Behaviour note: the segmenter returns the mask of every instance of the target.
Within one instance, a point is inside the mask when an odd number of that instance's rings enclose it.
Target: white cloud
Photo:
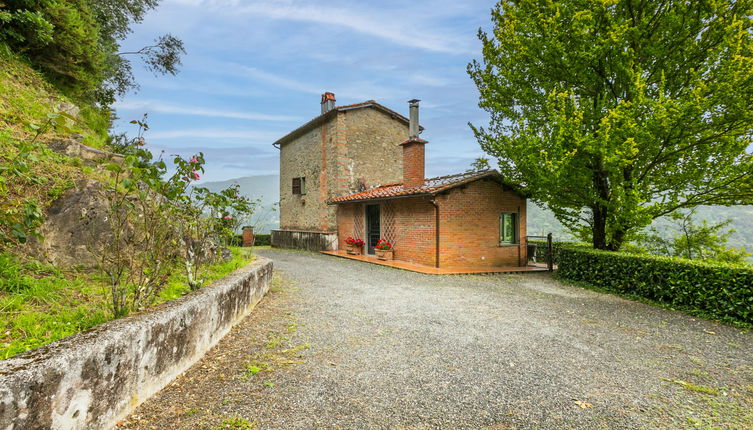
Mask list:
[[[307,93],[319,95],[322,93],[322,89],[304,83],[280,76],[279,74],[275,74],[263,71],[253,67],[244,66],[239,64],[234,64],[231,66],[238,70],[240,75],[263,81],[282,87]]]
[[[264,17],[273,19],[321,24],[343,27],[355,32],[389,41],[399,45],[435,52],[455,54],[476,53],[465,46],[465,37],[444,32],[440,33],[432,30],[433,26],[428,18],[435,12],[423,8],[413,9],[388,7],[389,13],[378,10],[361,7],[357,10],[341,5],[326,6],[321,3],[309,4],[300,1],[284,0],[271,1],[215,0],[172,0],[171,2],[186,6],[205,8],[211,8],[217,11],[231,11],[233,15],[243,14],[255,17]]]
[[[274,141],[286,134],[286,132],[280,133],[280,132],[249,130],[233,130],[214,128],[202,128],[200,129],[185,129],[158,131],[150,131],[147,136],[148,140],[170,139],[183,138],[195,138],[225,140],[248,140],[260,143],[270,144]]]
[[[389,16],[391,17],[379,16],[373,13],[357,13],[341,8],[326,7],[319,4],[315,6],[302,5],[285,2],[260,2],[241,7],[238,12],[254,15],[260,15],[275,19],[299,21],[340,26],[361,33],[387,40],[400,45],[432,51],[457,54],[468,51],[457,46],[452,37],[429,32],[425,29],[418,29],[415,21],[403,25],[399,23],[401,17]]]
[[[181,106],[146,100],[132,100],[130,101],[121,101],[114,104],[115,109],[130,110],[137,110],[151,112],[157,112],[182,115],[212,117],[216,117],[266,121],[298,121],[301,117],[281,115],[274,115],[250,112],[229,111],[225,110],[200,107],[185,106]]]

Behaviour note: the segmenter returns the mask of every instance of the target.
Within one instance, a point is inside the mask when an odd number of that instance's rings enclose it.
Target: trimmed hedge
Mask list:
[[[636,295],[727,322],[736,321],[753,325],[753,267],[720,263],[711,263],[678,258],[604,251],[575,246],[562,246],[557,253],[558,275],[567,280],[584,282],[618,292]]]

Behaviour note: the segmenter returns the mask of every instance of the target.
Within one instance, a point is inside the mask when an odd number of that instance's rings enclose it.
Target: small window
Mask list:
[[[500,238],[500,245],[517,244],[517,222],[515,213],[502,213],[499,218]]]
[[[299,177],[297,178],[293,178],[292,181],[292,192],[294,195],[299,194],[297,195],[302,195],[306,194],[305,181],[305,177]]]

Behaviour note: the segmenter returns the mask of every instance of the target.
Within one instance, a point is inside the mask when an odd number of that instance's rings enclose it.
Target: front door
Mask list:
[[[366,205],[366,232],[367,242],[366,240],[367,253],[373,255],[375,252],[375,247],[381,236],[380,227],[380,205]]]

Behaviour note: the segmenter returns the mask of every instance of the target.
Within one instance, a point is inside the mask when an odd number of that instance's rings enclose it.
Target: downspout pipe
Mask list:
[[[435,254],[435,268],[440,268],[440,212],[438,203],[433,199],[428,201],[435,207],[435,241],[436,245]]]

